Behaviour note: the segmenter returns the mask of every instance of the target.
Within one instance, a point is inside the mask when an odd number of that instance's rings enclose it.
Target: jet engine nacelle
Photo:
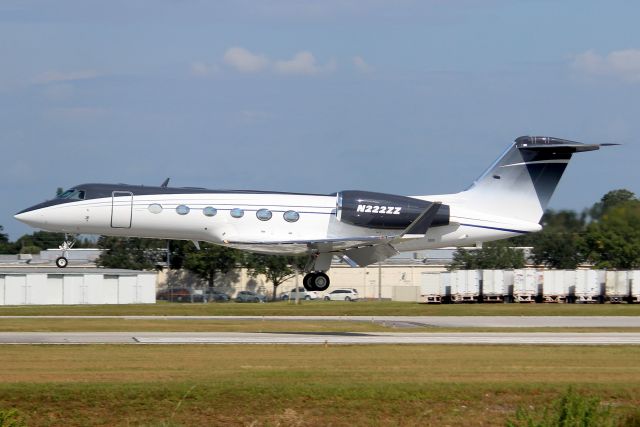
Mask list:
[[[405,196],[363,191],[347,190],[337,193],[337,205],[336,216],[339,221],[349,224],[364,227],[382,229],[395,229],[402,230],[408,227],[421,214],[434,203]],[[449,224],[450,210],[448,205],[441,205],[431,226],[441,226]]]

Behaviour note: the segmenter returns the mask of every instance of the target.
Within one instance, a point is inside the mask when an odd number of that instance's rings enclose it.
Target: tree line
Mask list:
[[[105,250],[97,261],[97,265],[108,268],[122,268],[144,270],[150,270],[165,262],[169,268],[174,270],[185,269],[197,275],[211,288],[215,286],[216,278],[226,274],[236,269],[246,268],[250,276],[264,275],[273,287],[273,296],[275,300],[278,286],[303,271],[307,259],[303,256],[279,256],[249,253],[230,248],[203,242],[199,244],[199,248],[191,241],[169,241],[154,239],[100,237],[97,243],[98,248]]]

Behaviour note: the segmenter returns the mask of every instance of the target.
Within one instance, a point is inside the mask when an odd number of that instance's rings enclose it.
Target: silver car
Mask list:
[[[359,299],[359,295],[356,289],[350,288],[340,288],[335,290],[325,295],[324,300],[329,301],[356,301]]]
[[[235,302],[248,302],[263,303],[266,301],[266,297],[264,295],[258,294],[252,291],[241,291],[236,295]]]

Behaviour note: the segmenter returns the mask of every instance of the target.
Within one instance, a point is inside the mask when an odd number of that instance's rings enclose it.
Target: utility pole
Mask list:
[[[382,299],[382,274],[381,261],[379,261],[378,264],[378,300],[381,301]]]

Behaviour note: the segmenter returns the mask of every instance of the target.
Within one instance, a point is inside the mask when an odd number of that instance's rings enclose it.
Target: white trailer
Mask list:
[[[481,293],[483,302],[500,302],[504,301],[505,297],[509,295],[509,291],[508,286],[505,280],[508,272],[501,270],[482,270],[482,286]]]
[[[630,302],[635,303],[640,303],[640,270],[632,270],[634,271],[629,271],[628,276],[630,284]]]
[[[600,271],[594,270],[576,270],[575,275],[575,285],[572,294],[574,301],[579,303],[602,302],[603,292],[603,284],[600,277],[601,277]]]
[[[480,294],[480,274],[478,270],[456,270],[451,273],[451,302],[477,302]]]
[[[628,276],[628,271],[607,271],[606,273],[605,288],[606,300],[612,303],[620,303],[625,301],[630,296],[630,290]]]
[[[575,270],[545,270],[543,273],[543,298],[545,302],[558,303],[566,302],[568,296],[575,286],[576,276]]]
[[[513,271],[513,298],[514,302],[535,302],[536,298],[540,293],[542,277],[538,271],[534,269],[518,269]]]
[[[443,285],[442,275],[450,273],[423,273],[422,277],[420,293],[424,303],[441,303],[444,295],[446,295]]]

